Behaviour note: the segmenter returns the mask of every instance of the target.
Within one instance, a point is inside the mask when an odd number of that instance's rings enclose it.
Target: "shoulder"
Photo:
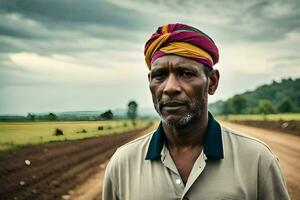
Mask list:
[[[253,157],[255,157],[260,160],[262,160],[261,159],[270,163],[277,159],[277,158],[267,144],[258,139],[245,134],[246,133],[239,132],[235,130],[233,130],[223,126],[221,126],[223,142],[224,144],[225,152],[232,151],[234,151],[243,156],[248,156],[249,159]]]
[[[139,152],[143,152],[148,149],[149,144],[153,134],[156,131],[154,131],[147,133],[148,134],[142,136],[127,143],[118,148],[115,154],[121,154],[123,158],[124,154],[128,156],[129,155],[135,154]]]
[[[123,145],[118,148],[111,158],[109,163],[110,167],[120,165],[125,166],[144,160],[147,152],[150,141],[154,132],[154,131],[151,132],[138,138]]]

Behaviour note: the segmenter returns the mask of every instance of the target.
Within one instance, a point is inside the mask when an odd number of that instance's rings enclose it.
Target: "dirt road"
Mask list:
[[[298,136],[287,134],[282,132],[272,131],[264,129],[235,124],[226,122],[222,122],[223,125],[230,128],[241,132],[259,139],[265,143],[270,147],[273,152],[279,159],[280,165],[286,180],[289,192],[292,200],[300,200],[300,141],[300,137]]]

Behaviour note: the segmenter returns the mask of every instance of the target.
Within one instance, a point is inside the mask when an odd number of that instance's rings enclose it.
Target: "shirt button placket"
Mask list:
[[[180,177],[178,174],[174,174],[173,181],[175,182],[173,182],[176,189],[175,190],[176,194],[178,197],[178,199],[181,199],[184,189],[184,186]]]

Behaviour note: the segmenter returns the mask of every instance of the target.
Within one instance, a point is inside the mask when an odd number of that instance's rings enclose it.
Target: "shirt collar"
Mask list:
[[[204,144],[204,152],[206,156],[210,159],[210,158],[215,159],[222,159],[224,158],[223,151],[223,145],[222,140],[221,129],[220,125],[213,117],[209,112],[209,116],[208,125],[205,135]],[[162,123],[161,122],[158,128],[155,132],[154,132],[149,145],[146,157],[145,159],[148,160],[154,160],[160,158],[162,150],[166,140],[162,125]]]

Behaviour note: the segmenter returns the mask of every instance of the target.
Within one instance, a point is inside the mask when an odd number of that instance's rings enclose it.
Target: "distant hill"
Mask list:
[[[270,84],[267,84],[260,86],[253,91],[248,91],[241,94],[237,94],[230,98],[225,101],[218,101],[209,105],[209,110],[215,114],[254,114],[263,113],[267,114],[274,113],[300,112],[300,78],[294,79],[288,78],[290,79],[284,79],[279,82],[274,81]]]
[[[60,112],[56,113],[57,117],[60,118],[64,118],[73,116],[80,117],[96,117],[100,115],[106,111],[102,110],[104,111],[78,111],[64,112]],[[138,117],[141,118],[153,118],[157,117],[157,115],[154,109],[150,108],[138,108]],[[113,109],[111,110],[114,115],[114,118],[127,118],[127,109],[120,108],[118,109]]]
[[[50,112],[40,113],[30,113],[26,116],[3,115],[0,115],[0,120],[3,121],[15,121],[42,120],[96,120],[105,112],[109,111],[109,109],[101,111],[78,111],[60,112],[51,113],[52,115],[51,114],[50,116]],[[158,118],[158,116],[154,108],[138,108],[138,118],[143,119],[150,118],[148,119]],[[114,109],[110,111],[113,113],[113,119],[126,119],[127,117],[127,109],[123,108],[122,108],[120,109]],[[50,118],[48,117],[52,117],[52,119]]]

